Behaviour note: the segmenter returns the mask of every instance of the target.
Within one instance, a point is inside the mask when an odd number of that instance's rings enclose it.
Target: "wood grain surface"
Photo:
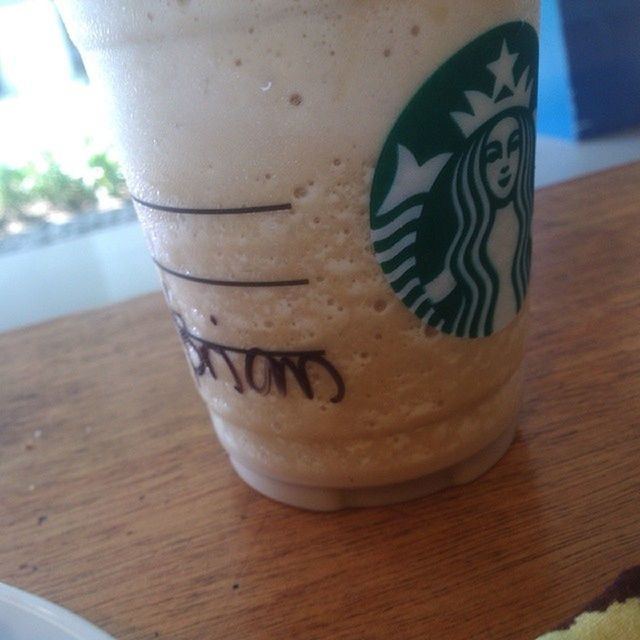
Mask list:
[[[517,441],[503,461],[476,483],[400,506],[327,514],[307,513],[271,502],[250,490],[234,475],[211,431],[205,409],[196,394],[167,311],[159,294],[0,336],[0,580],[36,593],[80,613],[120,640],[189,640],[267,638],[518,640],[533,638],[565,620],[609,583],[620,570],[640,561],[640,165],[630,165],[537,192],[532,333],[527,357],[528,390]]]

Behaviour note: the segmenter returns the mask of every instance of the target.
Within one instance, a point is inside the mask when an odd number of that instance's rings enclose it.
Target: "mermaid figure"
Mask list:
[[[457,230],[445,258],[444,267],[438,276],[423,284],[425,293],[433,306],[432,321],[448,333],[472,337],[487,336],[504,328],[517,314],[524,303],[529,277],[531,257],[530,233],[533,192],[533,173],[534,131],[531,116],[524,110],[513,110],[487,123],[474,134],[465,153],[455,160],[450,196],[457,220]],[[441,306],[447,313],[438,312]]]

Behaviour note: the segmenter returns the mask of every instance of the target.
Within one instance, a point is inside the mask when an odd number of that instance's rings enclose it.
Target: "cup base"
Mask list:
[[[238,474],[247,484],[260,493],[276,501],[292,506],[313,511],[336,511],[341,509],[370,507],[394,504],[420,498],[447,488],[472,482],[493,467],[506,453],[515,438],[516,427],[514,423],[497,438],[478,453],[452,466],[409,481],[394,484],[368,487],[348,488],[340,488],[309,486],[284,482],[249,468],[232,457],[231,463]]]

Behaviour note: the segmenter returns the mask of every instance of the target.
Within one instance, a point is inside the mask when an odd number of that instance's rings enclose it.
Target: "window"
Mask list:
[[[109,144],[108,134],[95,117],[97,109],[79,53],[73,45],[53,4],[48,0],[0,0],[0,156],[0,251],[51,240],[70,233],[81,232],[105,221],[104,213],[116,211],[120,220],[126,201],[126,190]],[[82,224],[74,224],[82,214]]]

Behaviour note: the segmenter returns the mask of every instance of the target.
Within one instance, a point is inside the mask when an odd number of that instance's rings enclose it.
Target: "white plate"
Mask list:
[[[113,638],[81,618],[65,609],[43,599],[10,586],[0,583],[0,640],[113,640]]]

